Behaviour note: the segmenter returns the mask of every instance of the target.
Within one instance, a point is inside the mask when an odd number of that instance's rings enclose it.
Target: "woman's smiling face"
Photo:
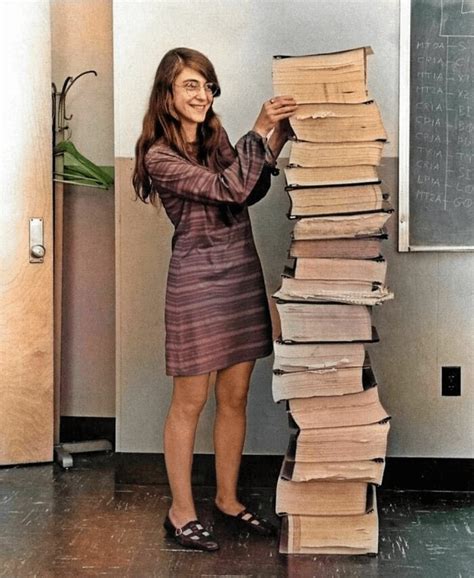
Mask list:
[[[189,67],[185,67],[177,76],[173,84],[173,101],[174,107],[179,117],[188,140],[195,140],[196,132],[198,124],[204,122],[207,113],[213,101],[213,96],[205,87],[208,83],[207,79],[195,70]]]

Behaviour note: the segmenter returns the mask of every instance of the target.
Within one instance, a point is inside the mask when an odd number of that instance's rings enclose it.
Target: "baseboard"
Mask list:
[[[384,489],[430,491],[473,491],[473,470],[474,460],[453,458],[392,458],[388,456],[382,486]],[[117,453],[116,483],[131,484],[160,484],[167,483],[163,454],[155,454]],[[243,455],[238,486],[246,488],[258,488],[275,487],[282,461],[282,455]],[[214,456],[210,454],[195,454],[193,464],[193,486],[215,486],[214,465]]]
[[[473,483],[474,459],[448,458],[387,457],[382,486],[384,489],[430,491],[473,491]],[[166,484],[167,480],[163,454],[159,453],[116,453],[114,457],[116,461],[116,482],[123,484]],[[61,441],[66,442],[105,439],[110,440],[115,448],[115,418],[75,417],[61,416]],[[239,486],[247,488],[264,488],[275,487],[282,460],[282,455],[243,455],[239,482]],[[193,464],[193,485],[202,486],[215,486],[214,454],[195,454]]]
[[[464,458],[447,458],[387,457],[382,486],[388,489],[406,490],[473,491],[473,485],[474,459]]]
[[[116,418],[91,417],[61,416],[60,421],[60,442],[64,443],[68,442],[89,441],[101,439],[105,439],[111,442],[115,449],[115,436]]]

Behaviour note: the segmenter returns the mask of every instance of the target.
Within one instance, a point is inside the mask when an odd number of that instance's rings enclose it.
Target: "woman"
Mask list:
[[[247,510],[237,497],[237,481],[246,428],[246,403],[251,374],[257,358],[268,356],[272,351],[271,325],[261,265],[255,248],[247,207],[264,197],[270,186],[270,174],[275,171],[275,160],[292,131],[287,120],[297,109],[292,97],[277,97],[265,102],[252,129],[239,140],[234,150],[212,107],[214,98],[220,95],[220,88],[212,63],[202,54],[186,47],[168,51],[158,66],[141,135],[137,142],[133,183],[138,199],[155,204],[157,194],[175,228],[167,284],[165,314],[166,336],[166,373],[173,377],[173,394],[164,429],[165,462],[173,499],[164,527],[181,545],[209,551],[218,549],[218,544],[197,519],[191,488],[191,470],[196,428],[208,395],[210,372],[217,371],[215,387],[216,411],[214,434],[217,491],[215,501],[216,513],[260,534],[271,535],[275,529],[270,523]]]

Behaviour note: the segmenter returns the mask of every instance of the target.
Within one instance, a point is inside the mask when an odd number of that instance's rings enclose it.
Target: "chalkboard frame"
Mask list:
[[[409,195],[410,187],[410,111],[411,97],[410,78],[411,12],[412,0],[400,0],[400,71],[399,78],[400,82],[399,95],[399,195],[398,228],[398,251],[403,252],[428,251],[442,251],[461,252],[474,251],[474,246],[434,245],[417,245],[410,243],[410,199]]]

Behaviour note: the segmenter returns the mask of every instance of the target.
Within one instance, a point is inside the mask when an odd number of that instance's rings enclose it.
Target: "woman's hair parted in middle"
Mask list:
[[[213,65],[205,55],[193,49],[179,47],[168,51],[164,56],[158,66],[150,96],[148,107],[143,120],[142,132],[135,145],[135,165],[132,180],[136,196],[146,203],[149,196],[151,204],[155,204],[156,194],[144,164],[145,156],[148,150],[155,141],[162,138],[164,142],[175,150],[183,157],[191,160],[184,136],[181,130],[181,123],[179,117],[174,108],[173,99],[173,84],[176,78],[185,67],[192,68],[198,72],[209,82],[219,85]],[[208,111],[204,122],[198,126],[198,152],[197,161],[207,166],[217,168],[224,168],[220,162],[218,148],[220,140],[221,123],[211,106]]]

